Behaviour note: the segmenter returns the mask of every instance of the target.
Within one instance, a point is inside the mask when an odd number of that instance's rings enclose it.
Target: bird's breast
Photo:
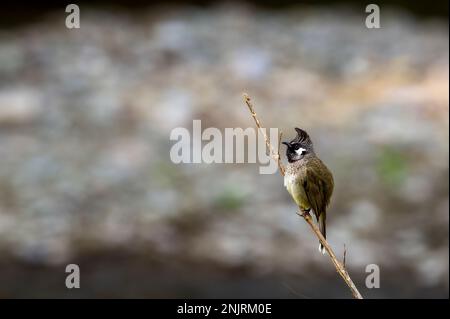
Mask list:
[[[287,173],[284,178],[284,184],[286,188],[298,206],[302,207],[304,209],[309,209],[310,207],[305,191],[296,173]]]

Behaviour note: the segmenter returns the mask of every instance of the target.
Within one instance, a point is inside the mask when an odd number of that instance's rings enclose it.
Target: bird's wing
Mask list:
[[[321,213],[325,212],[326,206],[329,200],[328,191],[325,183],[322,179],[316,172],[316,170],[307,167],[302,183],[305,193],[318,221]]]

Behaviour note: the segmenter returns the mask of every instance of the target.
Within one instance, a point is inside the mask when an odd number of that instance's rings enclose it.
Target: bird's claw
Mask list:
[[[298,214],[302,217],[306,217],[304,216],[309,215],[310,209],[304,209],[300,208],[300,213]]]

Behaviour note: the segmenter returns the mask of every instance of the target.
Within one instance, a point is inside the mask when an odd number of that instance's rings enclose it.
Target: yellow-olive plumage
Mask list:
[[[297,137],[289,143],[283,142],[288,147],[286,153],[289,163],[286,168],[284,183],[288,191],[298,206],[304,211],[308,211],[312,209],[319,224],[319,228],[323,236],[326,238],[326,210],[331,198],[333,192],[334,184],[332,173],[316,155],[314,151],[312,142],[306,132],[296,127]],[[322,245],[318,248],[324,253]]]

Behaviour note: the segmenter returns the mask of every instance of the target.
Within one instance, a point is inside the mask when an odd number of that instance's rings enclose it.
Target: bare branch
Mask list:
[[[262,129],[263,127],[257,116],[250,98],[248,94],[244,93],[243,94],[244,102],[245,102],[254,120],[257,127],[263,135],[265,139],[266,146],[273,160],[275,160],[277,163],[281,174],[284,176],[285,172],[285,169],[281,161],[281,158],[278,151],[276,154],[265,131]]]
[[[278,163],[282,162],[281,161],[280,151],[282,136],[283,134],[281,130],[280,130],[278,138],[278,146],[277,155]],[[284,166],[283,169],[282,175],[284,176]]]
[[[344,242],[344,246],[343,261],[343,265],[345,269],[346,266],[346,254],[347,252],[345,243]]]
[[[341,276],[344,280],[350,289],[355,299],[363,299],[362,295],[359,292],[349,275],[346,269],[345,270],[345,265],[339,262],[331,247],[323,236],[316,224],[313,221],[309,213],[302,212],[297,214],[304,218],[318,238],[321,244],[323,245],[331,259],[337,271]]]
[[[351,291],[355,299],[363,299],[362,295],[359,292],[349,275],[345,268],[345,256],[346,252],[344,249],[344,263],[339,262],[330,246],[322,234],[317,226],[313,221],[309,213],[300,211],[297,214],[302,217],[308,224],[328,253],[334,266],[339,274],[344,280]],[[280,146],[278,145],[278,151],[279,152],[275,153],[270,141],[265,133],[254,109],[253,105],[249,96],[244,93],[243,96],[245,102],[254,120],[256,125],[260,130],[263,134],[265,139],[267,148],[271,155],[273,159],[277,161],[280,172],[284,177],[285,174],[285,169],[281,161],[279,150],[280,150]],[[279,137],[279,144],[280,144],[282,134],[280,132]]]

